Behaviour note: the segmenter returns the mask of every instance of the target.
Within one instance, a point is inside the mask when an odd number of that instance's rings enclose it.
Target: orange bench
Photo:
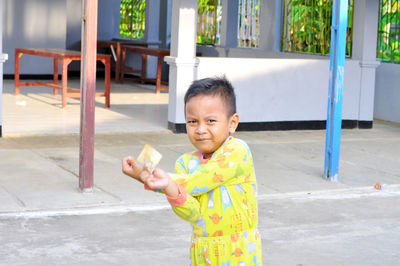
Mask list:
[[[81,90],[67,87],[68,75],[68,65],[73,61],[81,61],[81,54],[79,51],[75,51],[60,49],[35,49],[15,48],[15,94],[18,95],[20,91],[20,86],[44,86],[53,88],[53,94],[57,95],[59,90],[61,90],[62,96],[62,108],[65,108],[67,103],[67,98],[80,98],[80,91]],[[20,58],[25,54],[36,56],[54,58],[54,64],[53,81],[51,82],[36,81],[32,82],[20,82]],[[105,97],[105,107],[110,108],[110,55],[101,54],[97,54],[97,60],[102,62],[105,66],[105,89],[104,93],[95,93],[96,97]],[[58,61],[59,59],[62,67],[62,81],[60,86],[58,83]]]

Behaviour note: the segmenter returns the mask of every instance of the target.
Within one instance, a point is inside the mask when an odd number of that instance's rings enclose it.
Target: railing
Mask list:
[[[303,53],[308,53],[326,55],[330,53],[330,45],[332,14],[332,8],[333,0],[285,0],[284,3],[283,28],[282,41],[282,50],[286,52]],[[352,34],[353,20],[354,0],[348,0],[348,18],[346,48],[346,56],[351,56],[352,48]]]
[[[220,44],[220,27],[221,23],[222,9],[221,0],[198,0],[198,9],[197,32],[197,37],[196,41],[198,44],[211,45],[216,45]]]
[[[197,35],[197,44],[216,45],[220,44],[222,9],[221,0],[198,0],[198,12]],[[260,24],[259,20],[260,14],[260,0],[239,0],[238,12],[237,39],[237,47],[248,48],[255,48],[259,47]]]
[[[238,15],[238,27],[237,46],[245,48],[259,48],[260,23],[259,19],[260,17],[260,0],[239,0]]]
[[[400,49],[399,45],[400,41],[400,0],[380,0],[379,13],[378,38],[377,45],[377,58],[381,59],[383,62],[400,63]]]

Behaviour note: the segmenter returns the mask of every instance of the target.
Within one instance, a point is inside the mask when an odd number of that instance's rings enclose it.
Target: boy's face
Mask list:
[[[197,95],[190,99],[186,104],[185,110],[186,120],[186,127],[189,138],[192,144],[203,153],[205,158],[210,158],[215,150],[217,150],[222,145],[229,135],[234,133],[239,121],[239,117],[236,113],[232,116],[228,115],[228,109],[221,97],[212,95]]]

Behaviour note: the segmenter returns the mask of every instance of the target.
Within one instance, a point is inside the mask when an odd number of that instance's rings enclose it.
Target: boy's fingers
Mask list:
[[[140,166],[132,157],[128,157],[124,159],[124,160],[126,164],[126,166],[128,166],[134,169],[135,170],[142,170]]]
[[[157,187],[154,181],[155,180],[147,179],[145,183],[146,183],[149,188],[153,189],[157,189]]]
[[[122,163],[122,168],[123,172],[129,169],[130,167],[129,168],[128,158],[123,158]]]
[[[147,181],[151,179],[148,178],[154,177],[147,171],[142,171],[140,174],[139,178],[143,181],[141,182],[149,182]]]
[[[149,163],[145,163],[143,167],[143,171],[144,170],[148,172],[151,173],[150,168],[150,167]]]
[[[146,183],[149,187],[153,189],[154,184],[154,180],[153,180],[150,178],[149,177],[146,181]]]
[[[134,159],[131,157],[125,157],[124,159],[123,157],[122,163],[123,165],[127,165],[127,166],[131,164],[131,161]]]
[[[169,175],[163,170],[159,168],[155,168],[153,172],[153,175],[160,178],[169,178]]]
[[[128,159],[128,161],[129,165],[133,167],[137,167],[138,166],[135,160],[131,157],[131,158]]]
[[[156,176],[160,176],[164,177],[166,172],[165,173],[162,169],[158,168],[155,168],[154,171],[154,173]]]

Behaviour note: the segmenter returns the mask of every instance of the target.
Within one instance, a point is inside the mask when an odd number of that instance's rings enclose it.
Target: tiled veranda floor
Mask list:
[[[51,88],[41,87],[21,87],[21,94],[15,97],[14,90],[14,80],[4,80],[3,89],[2,126],[3,135],[36,134],[54,134],[79,133],[80,123],[80,101],[76,97],[75,99],[69,98],[67,108],[61,109],[61,95],[54,97]],[[155,85],[144,85],[131,82],[127,82],[123,85],[111,82],[111,106],[109,110],[104,107],[104,97],[96,98],[95,117],[96,126],[95,127],[96,132],[123,132],[154,131],[167,130],[167,123],[168,95],[165,91],[158,95],[154,93],[155,89]],[[79,88],[79,78],[68,80],[69,87]],[[97,83],[97,91],[104,91],[104,81],[100,79]]]

